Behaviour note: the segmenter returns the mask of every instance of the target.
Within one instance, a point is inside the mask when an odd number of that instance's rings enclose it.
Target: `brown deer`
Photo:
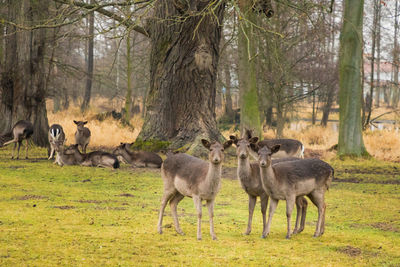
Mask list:
[[[270,229],[271,221],[279,200],[286,200],[287,230],[286,238],[289,239],[291,235],[291,215],[296,198],[307,195],[313,203],[318,207],[318,220],[314,237],[320,236],[324,233],[325,215],[325,211],[326,207],[324,199],[325,192],[329,187],[333,179],[334,173],[334,169],[327,163],[318,159],[301,159],[294,161],[289,161],[277,163],[273,165],[271,159],[273,154],[279,151],[281,145],[275,145],[270,148],[266,146],[261,147],[257,145],[251,148],[258,152],[261,178],[263,188],[270,197],[270,201],[269,216],[267,224],[266,234],[269,235]]]
[[[263,140],[258,142],[258,143],[260,147],[265,146],[273,147],[274,146],[278,144],[280,145],[280,148],[278,152],[273,155],[273,159],[283,158],[294,157],[300,158],[304,158],[304,148],[303,144],[299,141],[294,139],[265,139]],[[245,135],[249,141],[252,137],[252,131],[250,130],[246,130]],[[255,158],[257,158],[256,154],[252,153]]]
[[[75,133],[75,141],[81,148],[83,153],[86,153],[86,149],[90,141],[91,134],[90,130],[86,127],[83,126],[88,123],[86,122],[88,121],[75,121],[74,119],[74,122],[77,126],[77,130]]]
[[[171,153],[163,163],[161,169],[161,174],[164,184],[164,190],[159,215],[158,228],[158,232],[162,234],[162,222],[165,206],[169,201],[171,209],[175,227],[177,233],[184,234],[179,225],[177,213],[177,205],[185,196],[192,197],[198,216],[197,237],[198,241],[202,239],[201,230],[202,206],[202,200],[206,200],[209,214],[210,226],[210,233],[213,240],[217,240],[214,230],[213,218],[214,200],[220,188],[221,173],[224,156],[224,150],[233,144],[231,140],[226,141],[223,145],[218,142],[211,143],[203,138],[202,143],[209,151],[209,161],[207,162],[198,158],[183,153],[173,154]]]
[[[62,167],[62,166],[67,165],[79,165],[79,163],[74,154],[69,151],[69,153],[66,152],[66,147],[65,149],[64,144],[66,140],[66,138],[64,142],[56,141],[55,144],[56,158],[54,163],[56,163]]]
[[[14,143],[14,148],[12,154],[12,159],[14,159],[15,150],[18,142],[18,148],[17,155],[16,159],[19,159],[19,153],[21,144],[23,140],[26,140],[26,160],[28,157],[28,140],[33,134],[33,126],[31,122],[29,121],[23,120],[19,120],[13,127],[11,131],[2,136],[0,136],[0,147],[13,143]]]
[[[61,125],[57,124],[53,124],[49,129],[48,136],[48,138],[50,146],[50,154],[48,159],[50,160],[51,159],[54,157],[54,153],[56,150],[56,146],[63,145],[65,141],[65,134]]]
[[[132,151],[128,148],[134,143],[120,143],[120,145],[115,148],[113,152],[113,154],[117,156],[118,157],[122,157],[124,161],[125,161],[129,164],[133,165],[135,167],[145,167],[160,168],[162,163],[162,158],[157,154],[153,152],[141,151]]]
[[[262,238],[266,238],[266,213],[268,202],[268,196],[262,186],[259,163],[255,162],[251,163],[249,158],[251,147],[257,143],[258,139],[257,137],[253,137],[249,140],[246,138],[239,139],[235,136],[230,136],[230,138],[236,146],[237,148],[238,165],[237,172],[238,179],[243,190],[248,194],[249,200],[248,206],[249,208],[249,212],[247,229],[245,233],[247,235],[251,234],[252,219],[255,205],[258,197],[260,197],[262,217],[263,219],[263,227]],[[303,231],[304,227],[308,201],[303,197],[299,197],[296,199],[297,215],[294,233],[299,233]],[[285,161],[299,160],[295,158],[291,158],[277,159],[272,161],[272,164]],[[300,214],[301,216],[301,224],[299,229],[298,227],[300,220]]]
[[[78,144],[73,144],[66,148],[64,153],[66,154],[70,154],[74,155],[75,158],[78,163],[83,166],[106,167],[114,168],[115,169],[120,167],[119,161],[118,160],[116,156],[110,153],[102,151],[95,151],[85,154],[87,153],[81,153],[78,148]]]

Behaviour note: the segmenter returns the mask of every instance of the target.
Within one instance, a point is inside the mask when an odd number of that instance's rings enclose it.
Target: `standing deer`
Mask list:
[[[78,148],[78,144],[75,144],[70,146],[65,149],[65,154],[70,154],[74,155],[75,158],[78,163],[83,166],[107,167],[113,168],[115,169],[120,167],[119,161],[118,160],[116,156],[110,153],[102,151],[95,151],[85,154],[87,153],[81,153]]]
[[[287,230],[286,238],[289,239],[291,235],[291,215],[296,198],[307,195],[313,203],[318,207],[318,220],[314,237],[320,236],[324,233],[325,215],[325,211],[326,207],[324,199],[325,192],[329,187],[332,181],[334,174],[334,169],[327,163],[318,159],[301,159],[294,161],[289,161],[277,163],[273,165],[271,159],[273,154],[279,151],[281,145],[276,145],[270,148],[267,146],[260,147],[257,145],[252,148],[258,153],[262,186],[271,199],[270,201],[269,216],[267,224],[266,235],[270,232],[271,221],[279,200],[286,200]]]
[[[278,152],[273,155],[274,159],[291,157],[304,158],[304,148],[303,144],[299,141],[294,139],[265,139],[263,140],[258,142],[259,147],[266,146],[272,147],[278,144],[280,145],[280,148]],[[252,131],[250,130],[246,130],[246,135],[249,141],[252,137]],[[257,156],[253,154],[254,157],[257,158]]]
[[[162,158],[157,154],[153,152],[141,151],[132,151],[128,148],[134,143],[120,143],[120,145],[115,148],[113,152],[113,154],[117,156],[118,157],[122,157],[124,161],[136,167],[145,167],[160,168],[162,163]]]
[[[86,149],[90,141],[91,134],[90,130],[86,127],[83,126],[88,123],[86,122],[88,121],[75,121],[74,119],[74,122],[77,126],[77,130],[75,133],[75,141],[81,148],[83,153],[86,153]]]
[[[26,160],[28,157],[28,140],[33,134],[33,126],[31,122],[29,121],[24,120],[20,120],[15,124],[10,132],[2,136],[0,136],[0,147],[7,145],[11,143],[14,143],[14,147],[12,155],[12,159],[14,159],[15,150],[18,142],[17,160],[18,158],[19,160],[19,153],[21,144],[24,139],[26,140]]]
[[[258,197],[260,197],[262,217],[263,219],[263,227],[262,238],[265,238],[267,234],[266,229],[266,213],[268,202],[268,196],[262,186],[259,163],[255,162],[251,163],[249,158],[251,147],[257,143],[259,137],[253,137],[249,140],[246,138],[239,139],[235,136],[230,136],[230,138],[236,146],[237,148],[238,165],[237,172],[238,179],[243,190],[248,194],[249,200],[248,206],[249,208],[248,224],[245,234],[249,235],[251,231],[252,219],[255,205]],[[304,227],[308,201],[303,197],[299,197],[296,199],[297,215],[294,233],[299,233],[303,231]],[[284,161],[289,161],[298,160],[298,158],[285,158],[283,159],[272,160],[272,164]],[[301,224],[299,230],[298,227],[300,218],[301,214]]]
[[[50,154],[48,160],[52,159],[54,157],[54,153],[56,150],[56,146],[59,146],[64,144],[65,140],[65,134],[61,125],[57,124],[53,124],[50,128],[48,133],[48,137],[50,146]]]
[[[213,240],[217,240],[214,230],[213,218],[214,200],[220,188],[221,173],[224,156],[224,150],[233,144],[231,140],[226,141],[223,145],[218,142],[211,143],[205,139],[201,139],[203,146],[209,150],[209,161],[207,162],[195,157],[182,153],[174,154],[170,153],[168,157],[163,163],[161,169],[161,174],[164,185],[164,190],[159,215],[158,228],[158,232],[162,234],[162,222],[165,206],[169,201],[171,209],[175,227],[177,233],[184,234],[179,225],[177,213],[177,205],[185,196],[192,197],[198,216],[197,237],[198,241],[202,239],[201,230],[202,206],[202,200],[206,200],[209,214],[210,226],[210,233]]]

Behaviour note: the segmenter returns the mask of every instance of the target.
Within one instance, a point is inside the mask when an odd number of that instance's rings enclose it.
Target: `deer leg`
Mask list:
[[[26,157],[24,158],[28,159],[28,139],[26,139]]]
[[[315,232],[314,235],[314,237],[319,237],[321,234],[321,228],[324,214],[324,205],[325,207],[324,198],[324,192],[321,192],[315,191],[309,195],[310,199],[317,207],[318,209],[318,219]]]
[[[262,238],[265,238],[266,236],[266,214],[268,203],[268,195],[265,194],[260,196],[261,208],[263,223],[263,227]]]
[[[301,197],[297,197],[299,198],[296,198],[296,209],[297,213],[296,214],[296,218],[295,227],[293,231],[293,234],[295,234],[299,233],[299,229],[298,228],[300,220],[300,219],[302,212],[302,206]]]
[[[18,145],[17,154],[17,159],[19,159],[19,154],[22,141],[18,141]]]
[[[55,150],[53,146],[51,144],[50,146],[50,154],[48,160],[52,159],[54,155]]]
[[[266,237],[269,234],[270,230],[270,229],[272,218],[278,204],[279,199],[275,199],[271,198],[270,203],[269,211],[269,215],[267,224],[265,234]]]
[[[173,218],[176,231],[179,234],[184,235],[184,233],[181,229],[179,224],[177,212],[177,206],[180,201],[184,198],[184,196],[178,192],[174,195],[174,197],[169,201],[172,215]]]
[[[321,226],[321,230],[320,235],[323,235],[325,227],[325,223],[326,207],[326,203],[324,203],[323,212],[322,222]]]
[[[295,229],[293,233],[295,234],[297,233],[301,233],[304,229],[305,225],[305,221],[308,203],[306,199],[305,198],[301,196],[296,199],[297,214],[296,218],[296,222]],[[298,225],[300,221],[300,228],[298,228]]]
[[[243,234],[248,235],[251,233],[251,229],[253,214],[257,198],[253,196],[249,195],[248,194],[249,199],[248,206],[249,212],[248,219],[248,223],[246,232]]]
[[[290,197],[286,197],[286,207],[287,225],[287,232],[286,239],[290,239],[291,235],[291,216],[295,202],[295,196],[288,196]]]
[[[201,230],[201,225],[202,211],[201,200],[199,196],[193,196],[193,198],[194,204],[198,214],[198,218],[197,233],[197,239],[200,240],[202,239]]]
[[[207,205],[209,214],[210,228],[210,234],[213,240],[217,240],[217,238],[214,231],[214,224],[213,220],[214,214],[213,209],[214,211],[214,199],[210,200],[207,200]]]
[[[12,155],[12,159],[14,159],[15,151],[17,145],[17,141],[16,143],[15,141],[13,150]]]
[[[175,190],[164,190],[164,193],[162,198],[160,210],[159,214],[158,227],[158,231],[161,235],[162,233],[162,221],[164,212],[166,205],[170,199],[174,196]]]

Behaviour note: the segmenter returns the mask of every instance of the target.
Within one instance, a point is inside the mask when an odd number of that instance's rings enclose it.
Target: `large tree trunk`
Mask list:
[[[93,80],[94,57],[94,12],[92,12],[89,16],[89,24],[88,51],[87,70],[87,74],[85,92],[81,108],[82,111],[86,111],[88,109],[91,97],[91,92]],[[94,4],[94,0],[90,0],[90,4]]]
[[[399,17],[398,19],[399,13],[398,9],[399,7],[398,0],[396,0],[395,7],[395,17],[394,38],[393,60],[394,69],[393,67],[393,97],[392,104],[393,108],[398,106],[399,97],[400,93],[399,82],[399,71],[400,59],[399,61],[400,48],[398,42]]]
[[[224,10],[224,2],[221,1],[213,5],[213,13],[201,14],[197,12],[204,10],[212,1],[192,0],[188,6],[186,1],[155,1],[154,19],[149,29],[152,46],[150,64],[150,89],[147,97],[145,121],[139,137],[146,140],[150,139],[167,140],[172,141],[172,149],[194,142],[196,138],[201,136],[215,140],[221,139],[222,137],[217,127],[215,113],[216,76],[219,57],[219,48]]]
[[[239,2],[240,8],[243,18],[239,23],[238,49],[239,51],[239,70],[238,74],[240,91],[240,129],[242,133],[247,129],[253,130],[254,134],[260,137],[262,132],[261,128],[258,93],[257,86],[255,57],[256,53],[255,27],[252,25],[257,25],[256,18],[256,14],[253,10],[253,0],[240,0]]]
[[[339,117],[339,138],[338,151],[339,155],[347,155],[360,156],[367,153],[363,143],[361,117],[361,101],[362,97],[361,78],[362,48],[363,9],[364,5],[364,0],[359,1],[345,0],[344,5],[344,13],[343,22],[340,39],[339,68],[339,84],[340,88],[339,95],[340,112]]]
[[[33,141],[38,145],[43,146],[47,146],[48,142],[47,136],[48,126],[47,114],[45,102],[45,73],[46,73],[44,61],[46,49],[46,29],[39,29],[31,31],[21,31],[10,25],[6,25],[6,32],[7,36],[5,40],[5,63],[1,78],[0,128],[0,132],[4,133],[10,130],[15,123],[20,120],[30,120],[34,126],[34,130]],[[35,25],[38,21],[47,17],[48,2],[44,0],[8,0],[8,20],[19,24],[30,25]]]

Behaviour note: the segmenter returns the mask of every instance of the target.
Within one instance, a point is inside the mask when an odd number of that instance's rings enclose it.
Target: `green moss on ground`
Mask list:
[[[149,151],[156,152],[167,149],[170,145],[171,143],[167,141],[155,140],[146,140],[136,139],[136,140],[132,146],[131,147],[132,149],[139,150]]]
[[[11,151],[9,147],[0,149],[0,266],[28,266],[80,265],[86,266],[175,265],[232,265],[311,266],[396,266],[400,264],[400,186],[396,184],[380,184],[381,181],[399,179],[400,175],[394,174],[397,164],[370,160],[332,161],[337,179],[342,180],[353,175],[363,180],[359,182],[334,182],[326,195],[327,209],[325,234],[320,238],[312,238],[317,218],[317,209],[309,204],[305,231],[289,240],[285,240],[286,230],[285,204],[281,201],[274,216],[270,237],[261,240],[262,223],[258,203],[254,214],[253,231],[248,237],[243,235],[247,222],[247,196],[235,180],[223,179],[221,191],[216,199],[215,214],[215,229],[219,240],[212,241],[209,234],[208,211],[203,207],[203,241],[196,241],[196,230],[197,216],[191,199],[185,198],[178,207],[179,218],[185,236],[176,235],[168,205],[164,222],[164,233],[160,236],[156,230],[159,206],[163,188],[159,170],[134,169],[124,165],[118,170],[72,166],[59,167],[46,160],[46,150],[35,148],[30,151],[31,160],[10,160]],[[233,159],[225,165],[232,166]]]

